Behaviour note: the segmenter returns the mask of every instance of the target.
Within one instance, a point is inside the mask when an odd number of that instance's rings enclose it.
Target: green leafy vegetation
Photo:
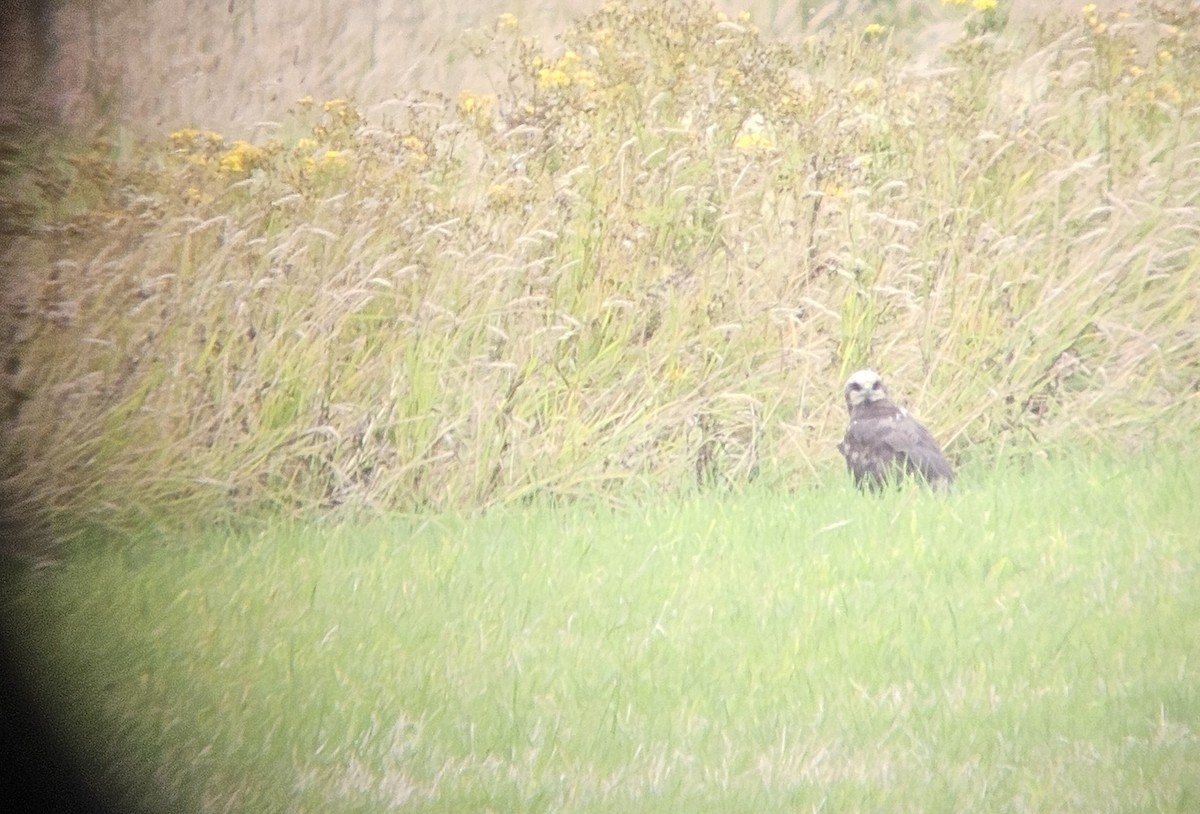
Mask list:
[[[964,465],[988,466],[1010,453],[1080,444],[1126,448],[1194,441],[1198,410],[1197,248],[1198,50],[1194,9],[1159,5],[1007,26],[1003,3],[963,4],[963,37],[934,60],[914,56],[887,16],[847,19],[795,43],[764,38],[748,15],[729,17],[697,3],[606,3],[547,48],[508,13],[476,34],[475,53],[499,78],[493,92],[411,93],[378,108],[344,99],[298,101],[283,120],[236,141],[198,123],[148,141],[120,137],[76,153],[49,174],[60,181],[41,200],[46,229],[26,243],[33,262],[17,385],[25,401],[12,439],[27,452],[16,481],[56,516],[120,525],[136,518],[227,519],[251,511],[309,514],[332,507],[451,511],[544,498],[677,494],[697,486],[742,485],[754,477],[795,489],[838,464],[834,447],[844,416],[837,394],[845,372],[867,363],[880,369]]]
[[[475,516],[429,516],[322,527],[280,519],[262,528],[145,535],[120,544],[85,539],[60,568],[5,594],[5,613],[26,620],[27,652],[39,654],[46,704],[125,810],[266,811],[755,811],[1190,812],[1200,794],[1200,571],[1195,551],[1198,461],[1190,452],[1065,459],[966,478],[950,496],[911,488],[866,501],[844,481],[787,500],[770,490],[666,500],[616,510],[592,500],[563,507],[506,507]]]

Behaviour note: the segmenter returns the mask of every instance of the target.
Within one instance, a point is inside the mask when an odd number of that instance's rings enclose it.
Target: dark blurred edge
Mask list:
[[[100,799],[101,790],[83,780],[88,774],[71,754],[71,746],[37,702],[38,690],[30,681],[27,660],[16,644],[20,618],[10,618],[12,603],[7,592],[34,567],[34,552],[45,552],[47,530],[36,504],[17,486],[22,450],[15,448],[13,431],[25,399],[19,384],[22,363],[18,339],[30,306],[20,300],[28,272],[21,257],[22,238],[36,228],[34,207],[24,197],[25,177],[52,143],[68,133],[59,111],[62,97],[53,77],[60,54],[55,20],[64,5],[95,0],[1,0],[0,5],[0,323],[0,567],[0,590],[5,590],[4,614],[0,619],[0,799],[10,811],[69,812],[113,810]]]

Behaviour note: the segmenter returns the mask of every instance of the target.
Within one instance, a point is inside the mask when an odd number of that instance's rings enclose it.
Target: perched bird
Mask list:
[[[843,441],[838,446],[859,489],[869,488],[876,491],[909,475],[917,476],[935,488],[948,488],[954,479],[954,473],[935,439],[926,428],[906,411],[891,401],[880,377],[875,371],[863,369],[851,374],[845,386],[844,393],[850,419]]]

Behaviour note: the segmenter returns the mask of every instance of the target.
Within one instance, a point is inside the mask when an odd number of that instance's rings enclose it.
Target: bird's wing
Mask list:
[[[908,468],[917,471],[929,481],[940,479],[953,480],[953,471],[931,433],[919,422],[905,412],[901,412],[891,420],[880,422],[878,439],[883,443],[905,457]]]

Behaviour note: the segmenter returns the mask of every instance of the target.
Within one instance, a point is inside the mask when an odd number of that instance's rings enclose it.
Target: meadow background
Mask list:
[[[196,56],[109,71],[155,82],[123,103],[163,124],[109,127],[71,153],[30,153],[25,205],[42,224],[12,246],[27,270],[7,292],[16,323],[5,382],[17,420],[5,423],[14,487],[53,515],[117,525],[143,517],[230,518],[252,511],[465,509],[522,500],[737,485],[757,476],[794,490],[837,465],[844,375],[863,364],[878,367],[963,464],[1071,444],[1137,446],[1192,437],[1197,404],[1195,116],[1195,12],[1183,7],[1012,20],[1005,6],[929,3],[796,7],[812,27],[791,38],[765,35],[751,15],[686,4],[632,6],[613,3],[548,35],[510,10],[446,32],[449,65],[470,59],[472,84],[440,91],[399,75],[392,91],[375,97],[257,96],[270,63],[243,65],[254,48],[209,46],[205,31],[244,32],[272,5],[238,5],[195,33],[199,54],[246,80],[243,94],[207,87]],[[145,16],[91,17],[98,41],[117,29],[145,48],[156,40],[141,29],[171,10],[153,4]],[[332,18],[324,5],[302,19],[344,37],[394,15]],[[954,39],[930,51],[926,26],[954,25]],[[361,72],[335,60],[312,84]],[[185,95],[208,95],[217,127]],[[372,48],[338,49],[360,59]]]
[[[1197,315],[1200,16],[1186,3],[1068,6],[1050,17],[1013,3],[481,4],[464,13],[420,3],[235,3],[61,3],[51,41],[28,37],[3,50],[7,70],[27,69],[28,105],[4,108],[3,500],[0,529],[39,521],[37,546],[6,545],[4,615],[33,687],[92,781],[126,809],[250,810],[1191,811],[1198,797],[1196,552],[1200,323]],[[835,446],[846,423],[840,383],[862,365],[875,366],[942,441],[960,472],[960,489],[944,498],[909,489],[866,501],[849,487]]]

